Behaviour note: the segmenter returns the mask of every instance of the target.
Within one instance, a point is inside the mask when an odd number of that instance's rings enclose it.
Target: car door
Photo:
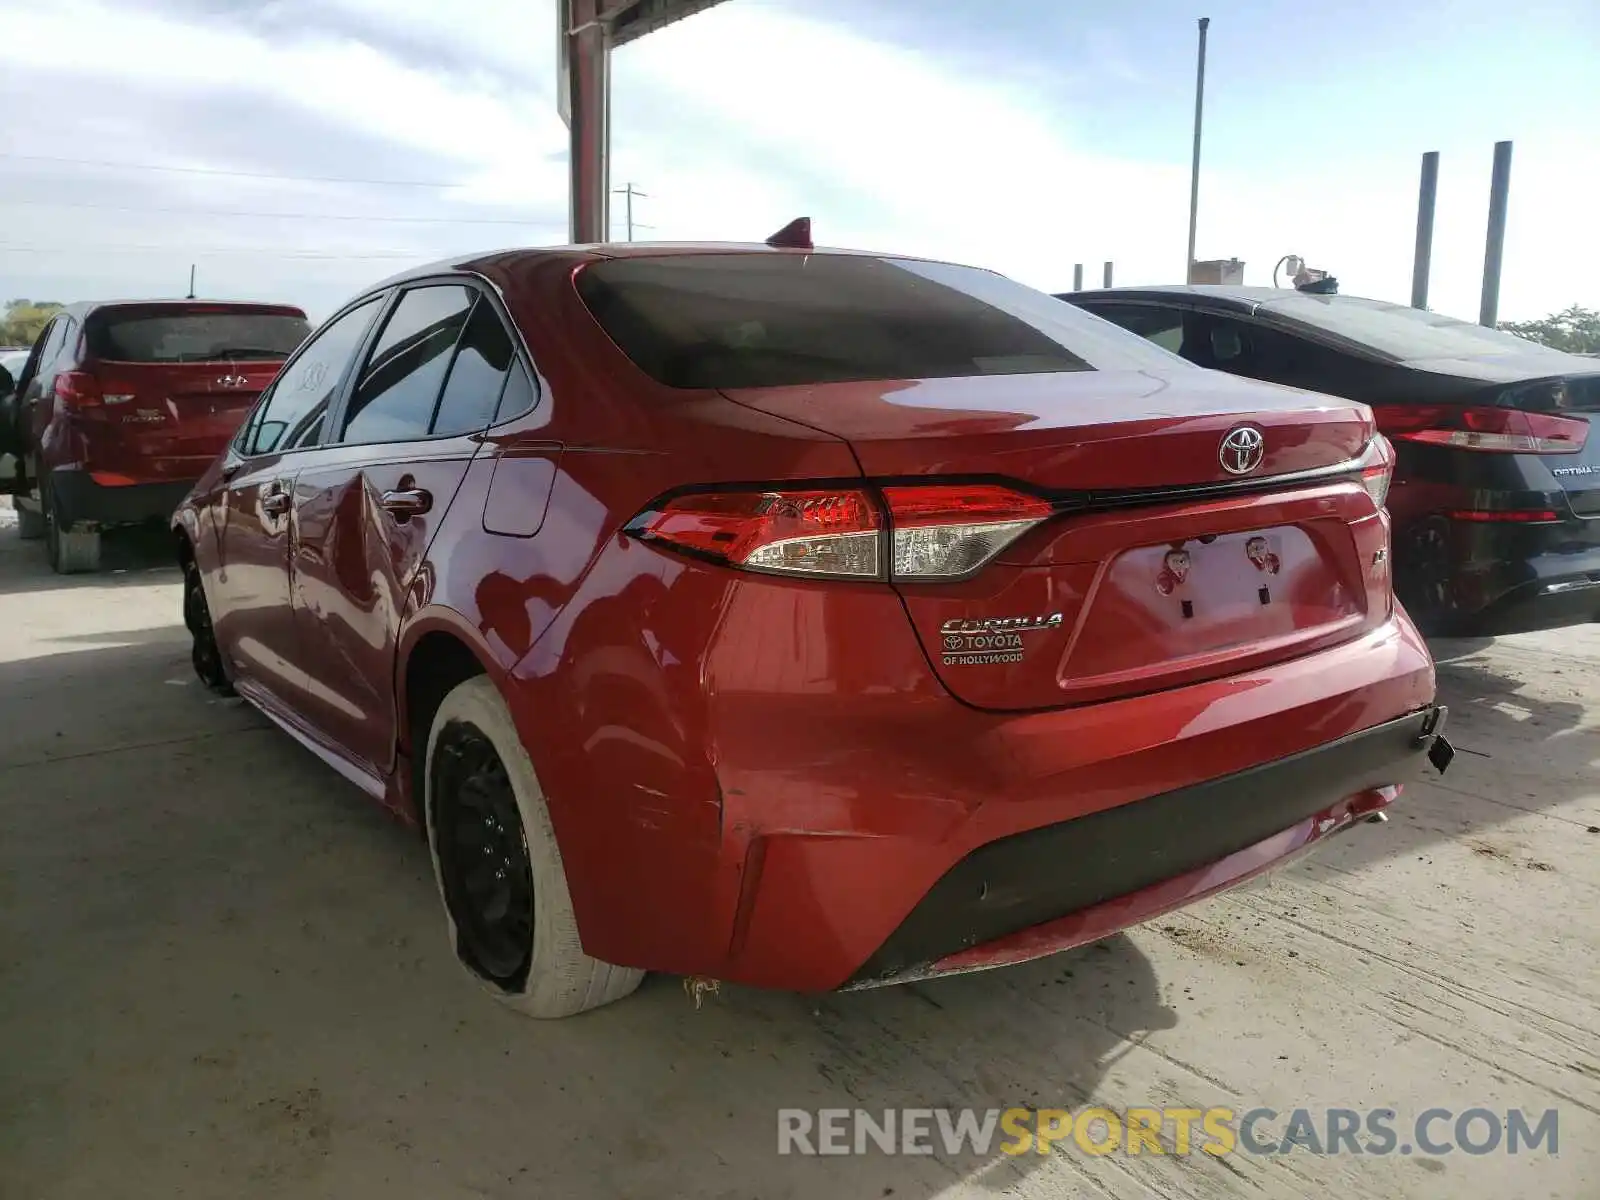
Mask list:
[[[56,366],[73,324],[67,314],[62,313],[52,319],[35,343],[22,376],[18,382],[16,419],[24,454],[37,460],[40,438],[48,422],[52,406]]]
[[[469,283],[457,281],[415,285],[396,298],[336,419],[337,429],[296,481],[295,605],[304,662],[309,673],[313,721],[359,767],[381,777],[392,765],[396,742],[395,654],[407,593],[493,416],[513,353],[510,337],[494,307]]]
[[[296,714],[304,711],[307,679],[299,663],[290,574],[295,525],[292,507],[294,480],[320,441],[327,415],[380,307],[380,298],[372,298],[335,317],[305,344],[265,393],[229,449],[222,470],[223,479],[208,506],[216,543],[215,565],[206,582],[218,642],[241,688]]]

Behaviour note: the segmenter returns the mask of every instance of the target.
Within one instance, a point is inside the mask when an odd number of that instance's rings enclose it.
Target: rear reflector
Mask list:
[[[1468,408],[1445,406],[1391,407],[1379,410],[1379,426],[1391,437],[1415,443],[1445,446],[1474,451],[1510,453],[1573,453],[1583,450],[1590,426],[1586,419],[1492,407]]]
[[[881,490],[888,509],[887,520],[874,495],[864,490],[816,488],[686,494],[657,503],[630,522],[626,530],[637,538],[744,569],[801,576],[945,581],[964,577],[982,568],[1026,530],[1048,518],[1054,509],[1047,501],[992,484],[891,486]]]
[[[80,371],[68,371],[56,375],[53,387],[55,397],[67,408],[78,408],[99,406],[102,399],[99,381],[92,373]]]
[[[1562,520],[1561,514],[1553,510],[1455,510],[1447,514],[1452,520],[1477,523],[1547,523],[1558,522]]]
[[[128,476],[117,473],[100,471],[91,471],[90,476],[91,480],[99,486],[108,487],[123,487],[136,485],[139,481]]]

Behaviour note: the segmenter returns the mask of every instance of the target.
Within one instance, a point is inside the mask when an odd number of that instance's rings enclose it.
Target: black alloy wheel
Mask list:
[[[506,988],[519,988],[526,978],[532,954],[534,903],[531,865],[516,796],[506,770],[490,739],[469,722],[453,721],[440,731],[434,748],[431,785],[437,853],[445,897],[458,932],[458,951],[466,965],[491,982]]]
[[[185,571],[184,620],[192,636],[191,661],[197,676],[207,688],[221,695],[234,695],[234,690],[225,670],[220,649],[217,644],[199,572],[191,566]]]

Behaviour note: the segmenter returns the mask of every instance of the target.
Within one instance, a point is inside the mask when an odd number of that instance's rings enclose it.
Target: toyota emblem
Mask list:
[[[1225,471],[1234,475],[1246,475],[1260,466],[1264,456],[1264,436],[1260,430],[1251,426],[1238,426],[1228,432],[1222,440],[1218,451],[1220,464]]]

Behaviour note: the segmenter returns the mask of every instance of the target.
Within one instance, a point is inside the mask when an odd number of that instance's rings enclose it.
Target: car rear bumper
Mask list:
[[[87,523],[109,526],[168,520],[193,486],[193,481],[141,482],[113,485],[97,481],[88,470],[69,468],[53,470],[50,474],[50,483],[59,518],[64,525]]]
[[[1427,744],[1412,745],[1435,698],[1431,658],[1411,622],[1399,611],[1389,623],[1340,646],[1220,680],[1073,708],[1017,713],[983,713],[927,688],[849,690],[850,677],[808,695],[766,694],[742,685],[771,677],[772,648],[743,645],[706,671],[726,693],[700,715],[677,706],[675,720],[715,746],[703,795],[691,805],[654,786],[632,802],[598,801],[610,818],[586,828],[599,797],[623,797],[630,752],[646,767],[672,762],[673,728],[640,728],[601,758],[586,754],[587,783],[569,799],[563,786],[548,789],[587,952],[615,963],[800,991],[823,991],[921,975],[1013,961],[1108,934],[1265,869],[1362,812],[1388,802],[1425,762]],[[874,620],[880,661],[901,643],[885,620]],[[528,737],[538,738],[537,708],[529,705]],[[906,679],[919,667],[900,659]]]
[[[1430,707],[1307,750],[1213,780],[986,843],[947,871],[846,986],[860,987],[1020,961],[1093,940],[1244,880],[1392,803],[1405,783],[1420,775],[1443,724],[1444,709]]]

